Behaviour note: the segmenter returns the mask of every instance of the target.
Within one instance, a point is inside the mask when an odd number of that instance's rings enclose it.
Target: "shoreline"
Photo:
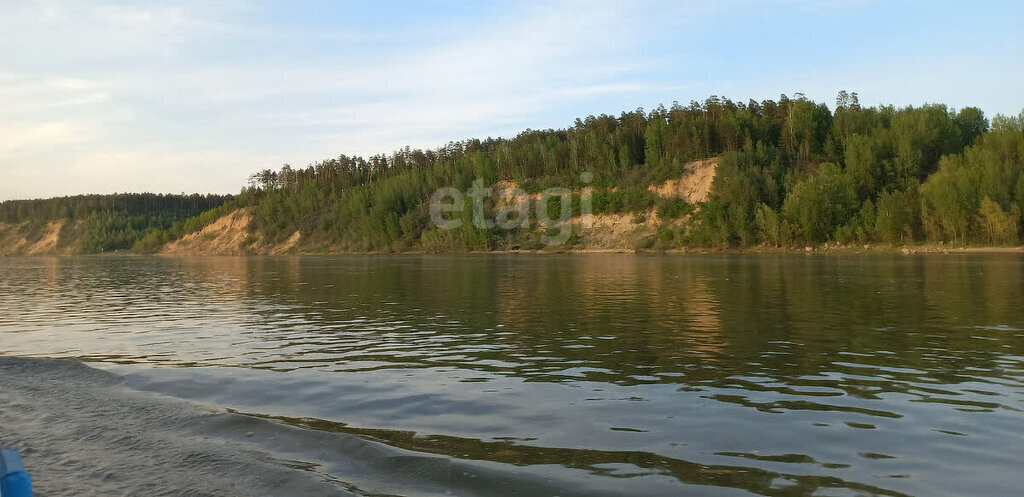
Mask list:
[[[282,257],[305,256],[372,255],[550,255],[584,255],[607,254],[630,255],[780,255],[813,254],[856,255],[1006,255],[1015,254],[1024,255],[1024,246],[1012,247],[988,246],[970,247],[955,247],[939,245],[896,246],[876,245],[858,247],[826,245],[808,246],[801,249],[792,248],[759,246],[744,248],[680,248],[661,250],[644,249],[612,248],[545,249],[535,250],[484,250],[441,252],[411,251],[394,252],[374,251],[365,252],[295,251],[290,253],[212,254],[167,253],[139,254],[122,251],[75,255],[61,254],[0,255],[0,258],[34,258],[51,257],[64,258],[87,257],[158,257],[177,258],[200,257]]]

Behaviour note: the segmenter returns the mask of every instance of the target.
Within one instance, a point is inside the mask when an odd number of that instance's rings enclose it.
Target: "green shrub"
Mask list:
[[[681,198],[673,197],[661,201],[657,211],[659,218],[664,219],[675,219],[693,213],[693,206]]]

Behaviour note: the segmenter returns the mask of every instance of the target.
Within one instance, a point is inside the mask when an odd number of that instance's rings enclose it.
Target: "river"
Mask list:
[[[0,259],[0,444],[20,448],[41,495],[361,495],[444,496],[907,495],[1016,495],[1024,488],[1024,260],[1014,255],[551,255],[225,257],[195,258],[100,257]]]

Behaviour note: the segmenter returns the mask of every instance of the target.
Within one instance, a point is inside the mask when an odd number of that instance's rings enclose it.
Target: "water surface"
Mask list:
[[[106,482],[111,494],[276,495],[285,487],[290,495],[1014,495],[1024,487],[1024,257],[1017,256],[634,256],[630,255],[285,257],[279,258],[145,258],[125,257],[0,259],[0,438],[0,442],[22,448],[41,488],[55,494],[95,493],[91,478]]]

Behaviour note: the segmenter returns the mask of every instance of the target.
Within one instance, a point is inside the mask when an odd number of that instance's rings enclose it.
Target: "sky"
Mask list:
[[[0,200],[111,192],[237,193],[253,171],[289,164],[296,168],[335,156],[386,153],[405,146],[433,148],[458,139],[513,136],[524,129],[565,128],[578,117],[723,96],[744,102],[802,93],[831,107],[839,90],[858,91],[862,105],[944,103],[952,107],[979,106],[987,115],[1018,114],[1024,107],[1024,29],[1024,1],[725,0],[714,1],[588,0],[445,2],[434,0],[391,2],[204,0],[120,1],[0,0]]]

